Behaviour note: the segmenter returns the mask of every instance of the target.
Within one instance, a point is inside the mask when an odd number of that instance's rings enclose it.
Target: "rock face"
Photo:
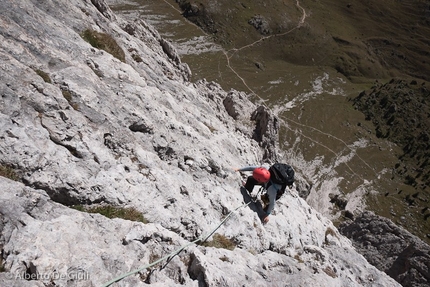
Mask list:
[[[388,219],[378,216],[371,212],[365,212],[353,221],[343,223],[340,227],[340,232],[353,240],[355,247],[364,255],[367,260],[379,269],[384,271],[404,286],[424,287],[430,285],[430,268],[429,264],[430,260],[430,247],[417,237],[412,235],[401,227],[397,226]]]
[[[214,82],[188,82],[190,71],[177,57],[173,47],[167,44],[152,27],[143,22],[128,23],[115,15],[102,0],[39,1],[33,0],[13,1],[0,1],[0,95],[0,185],[0,208],[1,286],[108,286],[116,278],[137,269],[113,284],[119,286],[243,286],[400,286],[394,280],[368,263],[337,230],[330,221],[311,208],[294,189],[280,198],[268,224],[263,225],[259,217],[262,207],[239,189],[240,175],[233,173],[231,168],[283,158],[276,151],[276,119],[252,104],[244,93],[233,91],[227,92]],[[136,209],[149,223],[107,217],[70,208],[77,204],[88,207],[111,206]],[[122,50],[124,59],[118,59],[107,46],[98,46],[91,37],[83,39],[83,31],[117,43]],[[207,237],[211,243],[217,238],[232,243],[234,248],[215,248],[208,244],[192,244]],[[166,256],[170,257],[155,267],[144,267]],[[184,247],[188,247],[174,256],[167,256]],[[306,185],[298,176],[298,185]]]

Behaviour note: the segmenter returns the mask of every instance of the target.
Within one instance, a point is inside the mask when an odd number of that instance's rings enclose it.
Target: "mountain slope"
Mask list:
[[[184,16],[212,35],[217,42],[228,48],[244,46],[263,37],[275,36],[254,47],[256,54],[266,61],[273,59],[280,59],[297,65],[310,66],[331,67],[354,82],[365,82],[380,79],[384,80],[399,76],[408,77],[429,81],[429,42],[427,36],[430,32],[430,10],[427,1],[358,1],[340,0],[304,1],[268,1],[249,0],[233,4],[227,0],[216,1],[216,5],[210,0],[177,0],[184,13]]]
[[[226,93],[217,83],[187,81],[191,71],[180,61],[172,47],[144,22],[128,23],[114,15],[103,1],[8,1],[0,2],[0,55],[1,63],[0,148],[2,177],[0,238],[1,258],[0,286],[100,286],[121,275],[140,268],[184,246],[190,247],[150,271],[143,269],[119,281],[118,286],[145,286],[149,283],[156,286],[240,286],[244,284],[280,286],[399,286],[394,280],[368,263],[337,230],[329,220],[323,217],[297,195],[304,183],[298,175],[296,188],[281,198],[269,223],[263,226],[259,217],[259,204],[249,203],[249,196],[240,191],[241,176],[232,172],[232,168],[279,157],[275,147],[263,141],[277,135],[273,116],[263,112],[248,100],[246,94],[232,90]],[[134,210],[143,215],[146,223],[108,217],[70,208],[76,205],[86,208],[111,207]],[[220,238],[233,244],[233,250],[189,243],[210,234],[209,242]],[[257,109],[265,117],[250,124],[249,119]],[[257,126],[263,134],[261,143],[251,139]],[[218,228],[219,223],[230,213],[230,218]]]

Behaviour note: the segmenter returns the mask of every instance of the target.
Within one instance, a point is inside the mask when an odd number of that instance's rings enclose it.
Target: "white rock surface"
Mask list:
[[[336,229],[331,222],[314,210],[293,190],[282,197],[268,224],[262,225],[255,204],[243,205],[249,198],[238,188],[242,177],[232,172],[232,168],[262,162],[264,150],[252,139],[253,124],[249,119],[257,107],[248,100],[246,94],[235,91],[224,91],[218,84],[205,82],[189,83],[190,70],[154,29],[143,22],[129,23],[114,15],[102,0],[41,1],[37,0],[0,1],[0,165],[15,170],[23,183],[0,177],[0,223],[3,272],[0,272],[0,286],[100,286],[121,275],[140,268],[186,245],[186,249],[166,262],[127,277],[112,285],[124,286],[234,286],[399,286],[395,281],[369,264]],[[146,224],[77,211],[69,207],[74,204],[102,204],[136,208],[150,223]],[[122,62],[104,51],[92,47],[79,36],[87,28],[111,35],[124,50],[126,61]],[[234,240],[236,248],[231,250],[188,244],[194,240],[209,233],[217,227],[227,214],[241,206],[216,232]],[[45,81],[35,71],[43,71],[49,75],[51,83]],[[143,61],[134,61],[137,54]]]

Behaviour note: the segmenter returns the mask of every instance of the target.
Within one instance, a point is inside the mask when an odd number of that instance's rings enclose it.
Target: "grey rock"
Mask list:
[[[180,58],[176,50],[172,44],[166,40],[162,38],[160,39],[160,43],[162,47],[164,52],[168,55],[170,59],[172,59],[175,63],[180,64]]]
[[[270,27],[270,25],[268,21],[264,16],[260,15],[255,15],[247,22],[254,27],[260,34],[265,35],[269,35],[272,31]]]
[[[259,142],[264,151],[263,160],[274,162],[278,162],[277,145],[277,137],[279,129],[279,123],[278,119],[274,116],[263,106],[259,106],[251,115],[251,120],[255,121],[256,124],[252,138],[258,142]]]
[[[388,219],[367,211],[356,217],[354,221],[347,221],[340,226],[340,231],[352,240],[354,245],[365,258],[372,264],[382,271],[386,273],[404,286],[413,286],[422,287],[430,285],[430,246],[401,227],[396,225]]]

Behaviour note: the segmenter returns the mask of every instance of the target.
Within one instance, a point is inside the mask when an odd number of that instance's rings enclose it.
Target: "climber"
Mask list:
[[[294,171],[290,165],[280,163],[276,163],[268,169],[264,167],[254,166],[250,166],[233,169],[240,172],[247,171],[252,171],[252,176],[249,176],[243,185],[247,191],[251,194],[255,185],[263,186],[266,191],[261,197],[265,207],[264,206],[265,215],[262,222],[267,223],[269,220],[269,216],[273,210],[275,205],[275,201],[279,199],[285,191],[287,186],[291,186],[294,182]]]

